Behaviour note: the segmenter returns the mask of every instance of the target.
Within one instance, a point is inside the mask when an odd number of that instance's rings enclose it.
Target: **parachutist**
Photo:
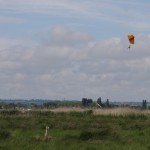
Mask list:
[[[134,38],[135,37],[131,34],[128,34],[128,39],[130,44],[133,44],[135,43]],[[128,49],[130,50],[130,45],[129,45]]]

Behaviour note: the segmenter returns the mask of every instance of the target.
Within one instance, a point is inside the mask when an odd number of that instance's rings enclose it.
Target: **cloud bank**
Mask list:
[[[60,99],[75,99],[80,100],[85,97],[96,99],[100,96],[104,98],[108,98],[115,101],[122,100],[139,100],[149,97],[150,79],[149,75],[150,71],[150,53],[149,49],[150,45],[149,41],[150,39],[150,35],[138,35],[136,38],[136,45],[131,46],[131,50],[127,50],[128,44],[127,39],[117,37],[113,37],[105,40],[97,41],[94,37],[87,33],[75,31],[70,28],[63,26],[55,26],[49,30],[45,39],[35,44],[26,46],[26,41],[20,41],[13,39],[0,39],[1,46],[0,55],[0,83],[1,81],[0,92],[1,98],[28,98],[26,99],[35,98]]]

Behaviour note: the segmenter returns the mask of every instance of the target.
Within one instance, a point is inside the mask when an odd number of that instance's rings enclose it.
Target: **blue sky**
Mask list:
[[[0,25],[1,33],[5,36],[9,36],[13,37],[20,36],[24,36],[28,37],[38,33],[39,32],[43,32],[56,25],[62,25],[71,27],[74,30],[78,30],[89,33],[96,37],[101,39],[113,36],[123,36],[127,33],[131,31],[136,33],[146,33],[149,29],[149,20],[148,22],[149,16],[149,1],[143,0],[145,1],[131,1],[105,0],[107,1],[101,0],[97,0],[91,1],[87,0],[79,1],[67,0],[52,2],[54,1],[39,1],[35,2],[26,1],[26,2],[14,0],[9,2],[1,1],[2,5],[1,4]]]
[[[150,53],[149,49],[150,45],[150,2],[147,0],[125,0],[76,0],[63,0],[59,1],[45,0],[28,0],[24,1],[20,0],[0,0],[0,82],[2,83],[0,89],[0,98],[23,98],[28,99],[35,98],[58,99],[76,99],[80,100],[84,97],[96,99],[101,96],[104,100],[108,98],[113,101],[140,101],[143,99],[149,99],[150,95],[148,90],[150,87],[150,78],[148,75],[150,72]],[[131,33],[135,35],[135,44],[131,46],[130,52],[127,48],[129,44],[127,38],[127,33]]]

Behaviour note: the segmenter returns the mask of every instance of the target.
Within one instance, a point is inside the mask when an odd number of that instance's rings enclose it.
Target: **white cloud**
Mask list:
[[[7,98],[9,92],[9,97],[16,98],[48,98],[59,99],[63,98],[70,99],[80,99],[85,96],[96,99],[100,96],[114,100],[130,100],[132,99],[141,100],[143,96],[145,98],[149,97],[148,89],[150,80],[149,75],[150,66],[149,35],[137,35],[135,45],[132,45],[130,50],[127,49],[128,45],[127,39],[121,39],[117,37],[113,37],[102,41],[96,41],[91,35],[72,30],[68,28],[59,26],[52,28],[47,37],[46,41],[42,41],[34,46],[32,46],[25,47],[22,40],[18,41],[18,47],[16,42],[10,42],[12,39],[0,39],[0,43],[3,43],[3,50],[0,51],[0,81],[2,85],[0,89],[0,94],[2,98]],[[142,91],[142,94],[139,92]]]
[[[66,0],[57,1],[47,0],[28,0],[24,1],[20,0],[0,0],[0,8],[1,12],[0,19],[1,30],[0,47],[0,82],[3,84],[0,88],[0,94],[2,98],[14,97],[15,98],[57,98],[80,99],[85,96],[93,98],[97,98],[100,96],[109,98],[115,100],[124,100],[148,98],[150,81],[149,75],[150,65],[150,40],[149,29],[150,25],[149,18],[149,2],[136,0],[131,1],[117,0],[84,0],[80,1]],[[135,44],[131,46],[131,50],[127,49],[129,44],[127,38],[120,38],[129,32],[133,32],[135,36]],[[48,33],[46,29],[48,25],[54,26]],[[42,36],[46,30],[46,36],[40,42]],[[32,41],[33,36],[39,41]],[[97,37],[104,40],[97,41],[96,38]],[[76,29],[72,30],[75,25]],[[63,24],[64,26],[58,25]]]
[[[74,32],[69,29],[65,27],[59,26],[55,27],[52,30],[50,41],[47,41],[51,44],[50,45],[54,44],[55,45],[75,45],[79,46],[85,44],[83,43],[88,43],[88,42],[93,40],[92,36],[89,35],[85,33],[78,32]]]

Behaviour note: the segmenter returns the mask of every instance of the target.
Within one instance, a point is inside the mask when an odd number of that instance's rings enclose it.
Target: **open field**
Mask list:
[[[0,150],[52,150],[112,150],[150,150],[150,145],[149,141],[150,137],[150,112],[147,110],[139,110],[126,108],[104,109],[95,109],[69,108],[62,108],[58,109],[54,109],[50,111],[46,110],[42,111],[38,110],[34,111],[26,111],[22,112],[15,110],[0,110]],[[48,136],[46,138],[44,135],[46,126],[49,126]]]

